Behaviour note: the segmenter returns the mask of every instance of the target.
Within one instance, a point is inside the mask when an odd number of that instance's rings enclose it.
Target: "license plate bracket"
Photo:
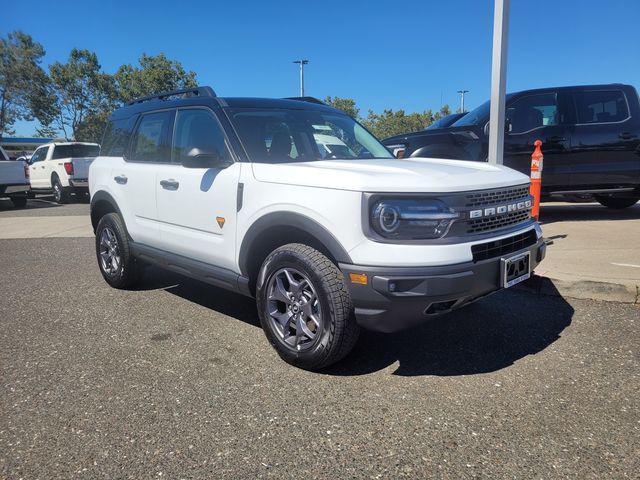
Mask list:
[[[530,253],[529,251],[507,258],[501,258],[501,286],[504,288],[508,288],[528,279],[531,275],[531,270]]]

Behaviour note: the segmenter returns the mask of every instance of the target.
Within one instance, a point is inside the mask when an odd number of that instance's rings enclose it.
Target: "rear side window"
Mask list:
[[[197,149],[204,153],[216,153],[221,159],[230,160],[231,156],[225,142],[225,137],[221,127],[218,121],[210,111],[203,109],[178,109],[175,125],[173,162],[182,163],[187,157],[190,151]]]
[[[85,157],[95,157],[99,155],[100,149],[99,145],[79,145],[56,145],[52,155],[52,159],[74,158]]]
[[[130,139],[129,119],[119,119],[121,120],[112,121],[108,124],[104,134],[101,152],[101,155],[106,156],[122,157],[124,155]]]
[[[160,162],[167,163],[171,161],[170,144],[170,136],[172,131],[174,111],[164,111],[146,114],[140,119],[134,137],[131,153],[131,159],[135,161],[148,162]]]
[[[612,91],[594,91],[574,92],[574,96],[577,113],[577,123],[581,124],[598,123],[609,123],[623,121],[629,117],[628,106],[623,92],[618,90]]]

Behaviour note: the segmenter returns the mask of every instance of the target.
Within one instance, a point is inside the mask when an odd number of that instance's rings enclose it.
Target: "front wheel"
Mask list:
[[[275,250],[265,260],[260,271],[256,298],[261,325],[271,344],[285,361],[302,369],[317,370],[337,362],[346,356],[356,343],[359,333],[350,297],[341,272],[336,265],[320,252],[308,246],[300,244],[289,244]]]
[[[636,204],[640,198],[640,197],[620,197],[612,196],[596,195],[595,197],[598,202],[602,205],[608,208],[615,209],[622,209],[630,207]]]

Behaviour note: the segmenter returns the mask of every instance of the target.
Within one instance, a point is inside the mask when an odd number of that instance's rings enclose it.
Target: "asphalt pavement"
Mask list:
[[[149,267],[141,288],[129,292],[110,289],[99,275],[91,238],[0,239],[0,386],[0,479],[100,478],[452,478],[637,478],[640,470],[640,311],[637,305],[533,295],[516,289],[502,292],[417,329],[390,335],[364,333],[352,354],[340,364],[318,374],[295,369],[279,359],[260,330],[252,300]]]

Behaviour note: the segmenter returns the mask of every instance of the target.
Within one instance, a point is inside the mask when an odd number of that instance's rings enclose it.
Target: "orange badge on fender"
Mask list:
[[[220,228],[224,228],[223,227],[225,223],[225,218],[223,217],[218,217],[220,216],[216,217],[216,220]]]

